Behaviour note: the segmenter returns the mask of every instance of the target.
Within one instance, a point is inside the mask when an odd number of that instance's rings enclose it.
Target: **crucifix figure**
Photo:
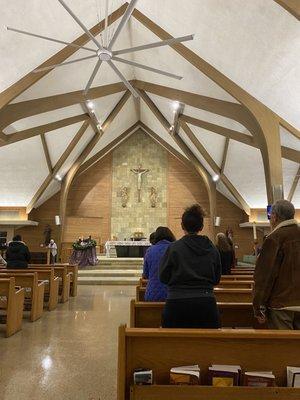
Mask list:
[[[131,173],[132,172],[137,175],[137,181],[138,197],[138,201],[140,204],[141,200],[141,196],[142,180],[142,176],[150,171],[149,169],[142,169],[142,166],[140,165],[135,169],[131,169]]]

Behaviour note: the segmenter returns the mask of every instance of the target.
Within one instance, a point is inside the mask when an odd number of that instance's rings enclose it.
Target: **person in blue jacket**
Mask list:
[[[155,232],[154,243],[147,251],[144,258],[143,274],[143,278],[148,280],[145,295],[145,301],[165,301],[167,297],[167,288],[164,284],[160,282],[159,277],[159,267],[161,260],[164,255],[170,244],[176,240],[175,237],[169,228],[165,227],[158,227]]]

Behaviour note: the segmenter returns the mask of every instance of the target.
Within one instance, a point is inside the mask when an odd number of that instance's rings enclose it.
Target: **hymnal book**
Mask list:
[[[211,378],[211,382],[212,386],[226,387],[229,386],[238,386],[239,384],[241,371],[241,367],[237,365],[215,365],[213,364],[209,369],[210,376]]]
[[[288,366],[287,369],[287,386],[290,387],[300,387],[300,367],[292,367]]]
[[[200,369],[199,365],[193,365],[191,366],[187,366],[175,367],[170,370],[170,384],[175,385],[200,385]]]
[[[275,386],[275,377],[272,372],[272,371],[250,371],[244,373],[244,380],[243,384],[244,386],[257,387],[271,387]]]
[[[139,369],[135,371],[134,372],[133,376],[134,378],[134,384],[137,385],[152,385],[153,383],[153,371],[148,369]]]

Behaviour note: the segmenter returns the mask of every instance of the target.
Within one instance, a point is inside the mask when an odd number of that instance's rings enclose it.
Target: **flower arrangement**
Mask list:
[[[74,242],[72,246],[74,250],[85,250],[91,248],[96,247],[97,244],[95,240],[91,239],[88,239],[84,240],[79,240],[75,242]]]

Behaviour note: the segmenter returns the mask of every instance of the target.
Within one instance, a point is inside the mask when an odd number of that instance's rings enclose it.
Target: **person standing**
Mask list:
[[[208,237],[200,235],[203,225],[205,213],[199,204],[195,204],[185,210],[182,216],[182,228],[186,234],[181,239],[171,244],[168,248],[161,262],[159,274],[161,282],[168,286],[168,296],[163,313],[162,326],[166,328],[220,328],[219,314],[213,289],[219,282],[221,277],[221,266],[220,257],[218,251]]]
[[[16,235],[13,239],[9,244],[6,253],[7,268],[14,269],[20,269],[27,268],[30,260],[30,253],[28,248],[24,242],[23,243],[22,238],[20,235]]]
[[[232,248],[228,240],[227,236],[223,233],[218,233],[216,236],[216,246],[218,250],[220,255],[222,271],[222,275],[230,275],[231,273],[231,269],[233,265],[233,255]]]
[[[165,301],[167,297],[167,287],[160,282],[158,274],[160,262],[170,244],[176,240],[175,237],[169,228],[165,227],[158,227],[156,230],[153,241],[153,245],[147,249],[144,259],[143,274],[143,278],[148,280],[145,295],[145,301]]]
[[[300,228],[297,222],[294,218],[295,213],[295,209],[292,203],[286,200],[279,200],[272,206],[271,217],[270,221],[272,230],[263,243],[261,251],[257,259],[254,277],[254,295],[253,304],[255,316],[261,324],[267,322],[270,329],[300,329]]]
[[[50,264],[55,264],[57,260],[57,246],[54,240],[55,239],[51,239],[49,244],[48,247],[50,250]]]

